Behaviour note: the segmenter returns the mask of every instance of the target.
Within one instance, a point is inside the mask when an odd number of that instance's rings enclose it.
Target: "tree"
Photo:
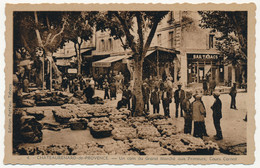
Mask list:
[[[24,46],[31,54],[33,57],[35,54],[35,49],[38,47],[43,48],[48,59],[51,64],[53,69],[54,69],[54,73],[56,77],[60,77],[61,73],[58,69],[53,60],[52,57],[53,52],[57,50],[61,46],[62,46],[64,42],[63,38],[64,28],[68,25],[67,18],[68,16],[66,12],[38,12],[14,12],[14,49]]]
[[[134,63],[134,71],[133,75],[134,83],[134,89],[133,91],[136,98],[136,107],[135,111],[134,116],[139,116],[143,115],[143,108],[144,108],[142,92],[142,85],[143,63],[144,59],[147,52],[149,48],[156,31],[158,25],[161,20],[167,15],[168,11],[135,11],[131,12],[127,11],[110,11],[104,14],[105,21],[98,24],[98,29],[104,30],[108,30],[111,36],[121,39],[124,35],[127,43],[122,46],[127,45],[131,49]]]
[[[81,67],[82,61],[81,50],[81,46],[83,42],[83,41],[87,41],[91,39],[93,34],[93,29],[95,22],[95,17],[97,14],[97,12],[69,12],[68,17],[68,23],[69,23],[66,29],[65,28],[64,38],[68,40],[73,42],[78,62],[78,75],[81,74]]]
[[[203,28],[210,28],[214,31],[222,33],[216,38],[217,42],[216,43],[216,47],[224,57],[227,64],[232,64],[233,68],[233,73],[234,75],[235,66],[239,66],[243,64],[247,64],[247,11],[198,11],[202,18],[200,26]],[[235,78],[232,78],[233,83]]]

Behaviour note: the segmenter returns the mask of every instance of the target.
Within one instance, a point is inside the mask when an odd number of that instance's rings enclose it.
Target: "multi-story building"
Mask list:
[[[180,81],[184,84],[199,83],[203,81],[203,79],[214,79],[218,83],[222,83],[232,78],[232,73],[229,66],[224,66],[223,62],[223,58],[216,49],[215,44],[217,34],[212,33],[210,29],[203,29],[199,26],[201,17],[197,11],[171,11],[159,24],[145,59],[143,68],[144,72],[144,78],[147,78],[151,76],[157,76],[160,78],[164,78],[168,76],[171,76],[175,82]],[[94,33],[93,38],[92,45],[94,48],[91,53],[91,59],[88,59],[84,64],[89,73],[96,77],[101,74],[103,75],[112,72],[116,73],[120,72],[129,77],[129,67],[127,63],[131,62],[131,49],[124,49],[122,42],[126,42],[124,38],[121,40],[117,39],[117,40],[110,36],[108,32],[98,31]]]

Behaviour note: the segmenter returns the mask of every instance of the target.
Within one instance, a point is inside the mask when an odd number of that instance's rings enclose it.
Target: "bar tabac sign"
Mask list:
[[[187,54],[187,58],[190,59],[196,59],[196,60],[200,59],[204,59],[208,60],[208,59],[212,60],[216,60],[220,58],[220,55],[218,54],[199,54],[195,53],[197,54],[190,53],[192,54]]]

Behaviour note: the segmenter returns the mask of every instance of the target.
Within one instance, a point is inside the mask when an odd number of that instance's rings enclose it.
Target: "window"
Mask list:
[[[172,30],[170,33],[169,31],[169,48],[174,48],[174,36],[172,35],[174,35]]]
[[[161,46],[161,34],[157,34],[157,45],[160,46]]]
[[[215,35],[211,34],[209,36],[209,49],[214,48],[214,36]]]
[[[101,50],[101,51],[105,51],[105,43],[103,39],[101,41],[101,48],[100,46]]]
[[[113,46],[112,39],[110,37],[108,40],[108,50],[112,51],[113,50]]]

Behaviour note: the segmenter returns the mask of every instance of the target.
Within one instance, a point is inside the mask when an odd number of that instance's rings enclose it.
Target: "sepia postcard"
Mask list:
[[[192,4],[183,4],[6,4],[5,11],[6,16],[5,83],[5,153],[4,164],[171,164],[253,164],[255,160],[255,144],[254,140],[255,128],[255,43],[256,5],[252,3],[242,4]]]

